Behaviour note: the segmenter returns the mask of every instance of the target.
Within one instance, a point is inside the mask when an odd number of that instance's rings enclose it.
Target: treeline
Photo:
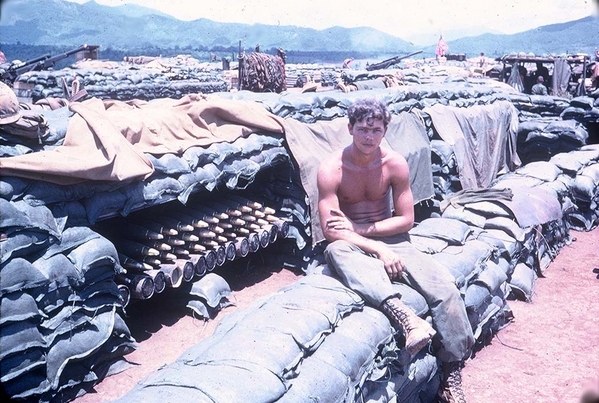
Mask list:
[[[240,50],[238,46],[215,46],[210,48],[203,46],[176,46],[172,48],[164,48],[147,45],[126,50],[100,46],[99,55],[100,60],[122,61],[124,56],[154,56],[171,57],[182,54],[189,55],[201,61],[209,61],[213,59],[220,61],[223,57],[235,62]],[[349,57],[357,59],[384,59],[388,55],[381,55],[375,52],[344,52],[302,51],[286,50],[288,63],[332,63],[339,64]],[[19,60],[23,62],[48,54],[53,56],[74,49],[75,47],[45,45],[13,44],[0,42],[0,50],[5,54],[7,61]],[[75,62],[74,55],[56,62],[54,69],[64,68]],[[261,49],[262,53],[277,54],[277,47],[268,49]],[[240,49],[245,53],[254,52],[253,48]]]

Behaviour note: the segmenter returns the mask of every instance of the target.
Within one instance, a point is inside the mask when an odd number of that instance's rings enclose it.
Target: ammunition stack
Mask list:
[[[287,236],[290,223],[277,216],[276,210],[250,198],[236,194],[225,193],[216,198],[189,203],[185,206],[179,205],[166,205],[140,211],[116,222],[110,220],[100,223],[98,230],[112,240],[119,254],[120,263],[126,271],[115,279],[125,297],[136,299],[148,299],[168,288],[177,288],[184,282],[189,282],[233,260],[245,257]]]

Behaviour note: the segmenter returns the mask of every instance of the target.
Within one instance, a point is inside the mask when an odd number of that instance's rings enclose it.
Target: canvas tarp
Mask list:
[[[464,190],[487,188],[498,174],[511,171],[521,165],[516,149],[518,122],[518,113],[514,106],[508,101],[498,101],[490,105],[476,106],[465,108],[443,106],[438,104],[424,110],[431,116],[434,127],[442,139],[453,147],[458,165],[460,182]]]
[[[54,149],[25,155],[0,159],[0,174],[40,180],[66,185],[92,180],[115,181],[138,180],[145,179],[153,173],[153,165],[143,153],[157,154],[180,153],[194,145],[207,146],[215,142],[231,141],[258,131],[265,131],[283,134],[281,119],[269,113],[258,104],[246,101],[233,101],[193,94],[176,100],[166,98],[149,101],[136,100],[128,102],[110,100],[104,101],[95,98],[79,103],[74,103],[69,107],[75,114],[70,120],[64,144]]]
[[[342,148],[350,144],[352,140],[347,128],[348,118],[338,118],[331,121],[323,121],[311,124],[305,124],[293,119],[285,119],[284,123],[287,141],[292,154],[299,166],[300,170],[301,181],[310,201],[313,241],[314,245],[324,239],[320,226],[317,206],[318,200],[318,193],[316,183],[316,178],[319,165],[325,159],[334,151]],[[393,115],[382,145],[392,149],[405,157],[408,163],[410,171],[410,183],[415,203],[431,198],[434,194],[432,179],[431,159],[429,142],[424,124],[417,114],[404,112],[398,115]]]

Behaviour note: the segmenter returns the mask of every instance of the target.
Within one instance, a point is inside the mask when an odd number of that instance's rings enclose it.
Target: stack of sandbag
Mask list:
[[[389,401],[396,398],[401,401],[419,401],[420,393],[432,394],[428,382],[437,371],[436,359],[424,351],[412,360],[399,360],[401,353],[389,321],[380,311],[363,306],[362,298],[331,277],[316,274],[308,276],[270,296],[223,318],[212,335],[187,351],[174,363],[166,366],[145,378],[130,392],[117,401],[158,401],[164,397],[210,402],[248,401],[257,402],[304,402],[312,399],[325,402]]]
[[[511,290],[507,282],[510,266],[506,260],[510,258],[502,253],[495,244],[476,238],[482,231],[481,227],[484,217],[468,221],[465,217],[469,214],[453,208],[445,211],[443,217],[426,219],[410,230],[411,243],[422,252],[431,254],[434,259],[447,268],[454,277],[463,297],[469,319],[475,338],[481,343],[510,321],[513,316],[506,300]],[[472,213],[469,218],[474,218]]]
[[[564,120],[560,118],[527,118],[523,120],[521,116],[518,128],[518,154],[524,163],[536,161],[546,161],[554,155],[559,153],[571,151],[586,145],[588,134],[586,127],[582,124],[575,120]]]
[[[456,83],[411,85],[351,92],[345,93],[340,90],[307,93],[259,94],[248,91],[241,91],[234,93],[218,93],[218,97],[240,100],[250,100],[258,102],[270,112],[280,117],[291,118],[306,123],[312,123],[322,120],[332,120],[339,117],[347,116],[347,110],[354,101],[367,97],[376,98],[388,106],[391,113],[397,114],[415,109],[419,110],[439,103],[445,105],[460,107],[490,104],[498,100],[508,99],[508,95],[502,89],[483,83],[477,84],[466,82],[454,82]],[[376,72],[368,72],[366,77],[377,76]]]
[[[1,226],[3,238],[0,242],[2,253],[0,269],[0,359],[2,388],[13,401],[68,401],[81,394],[107,375],[126,369],[128,365],[122,357],[135,349],[134,341],[121,317],[123,297],[114,280],[115,274],[121,270],[114,245],[87,227],[73,227],[62,230],[62,223],[54,218],[45,206],[32,207],[23,202],[13,203],[0,199]]]
[[[531,95],[517,92],[515,93],[510,93],[508,98],[518,110],[530,115],[545,116],[550,116],[557,117],[568,108],[570,104],[568,99],[560,97],[547,95]]]
[[[63,144],[64,139],[68,126],[69,117],[73,114],[66,107],[62,107],[54,110],[34,109],[36,110],[23,110],[21,119],[16,122],[9,124],[0,125],[0,157],[7,157],[27,154]]]
[[[558,154],[549,161],[554,163],[563,173],[563,187],[568,188],[571,197],[571,201],[575,205],[575,209],[569,209],[566,217],[571,228],[578,230],[584,230],[588,231],[596,227],[599,223],[599,145],[588,145],[570,153]]]
[[[47,182],[4,176],[0,180],[1,197],[10,200],[25,200],[33,204],[51,205],[68,215],[70,222],[76,225],[93,225],[100,219],[107,216],[118,214],[126,215],[135,210],[153,205],[167,197],[176,198],[185,204],[192,193],[202,191],[212,192],[217,186],[225,186],[229,189],[243,189],[249,185],[260,171],[278,164],[289,162],[289,155],[282,144],[283,140],[264,133],[242,137],[231,143],[224,142],[214,143],[208,147],[195,146],[188,148],[181,156],[171,153],[158,155],[146,154],[154,166],[154,173],[144,181],[124,183],[120,182],[87,182],[66,186]]]
[[[80,82],[80,89],[85,89],[90,97],[96,97],[102,99],[128,100],[135,99],[149,100],[159,98],[178,98],[191,93],[210,93],[224,91],[228,91],[228,84],[223,78],[221,72],[192,67],[173,67],[168,69],[132,68],[125,66],[113,69],[73,69],[69,68],[53,71],[35,71],[24,73],[17,79],[15,86],[20,89],[18,95],[23,96],[31,96],[34,101],[45,98],[55,97],[60,98],[64,97],[63,82],[70,88],[76,78]],[[32,90],[22,90],[29,87]]]
[[[567,184],[569,180],[554,163],[541,161],[528,164],[512,173],[499,177],[493,185],[493,189],[509,190],[512,194],[510,200],[494,202],[506,212],[503,217],[491,220],[487,219],[486,224],[498,238],[502,240],[505,246],[517,243],[521,245],[518,258],[511,260],[512,270],[509,280],[516,297],[526,300],[531,300],[535,282],[564,245],[570,241],[569,233],[568,216],[576,206],[572,204]]]
[[[599,123],[599,102],[595,99],[589,96],[581,96],[571,99],[568,107],[562,111],[560,117],[563,119],[573,119],[582,123]]]
[[[437,134],[437,137],[433,137],[430,142],[431,152],[431,157],[433,176],[433,182],[435,194],[435,198],[439,200],[443,200],[449,195],[461,190],[461,186],[459,178],[457,160],[452,146],[446,142],[440,139]]]
[[[307,82],[319,83],[323,86],[335,86],[339,81],[341,74],[333,65],[309,64],[292,64],[286,63],[285,69],[287,88],[300,87],[304,86]]]

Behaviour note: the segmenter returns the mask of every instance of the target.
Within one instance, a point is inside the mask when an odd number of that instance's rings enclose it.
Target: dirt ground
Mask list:
[[[470,403],[520,402],[553,403],[579,402],[584,392],[599,391],[599,280],[592,271],[594,267],[599,267],[599,228],[589,233],[571,232],[577,241],[565,247],[545,272],[545,277],[537,281],[532,304],[513,300],[509,302],[516,319],[492,339],[491,343],[478,352],[473,359],[468,360],[463,373],[464,389]],[[133,335],[139,343],[139,349],[126,357],[136,366],[124,372],[107,378],[75,403],[93,403],[111,401],[123,396],[144,377],[166,364],[173,362],[184,351],[212,333],[219,319],[230,312],[246,307],[255,299],[272,293],[297,280],[299,274],[286,269],[278,270],[265,269],[254,262],[244,266],[238,265],[220,273],[226,278],[234,292],[232,299],[237,306],[225,308],[214,320],[205,322],[189,315],[184,302],[175,289],[127,308],[127,320]]]

